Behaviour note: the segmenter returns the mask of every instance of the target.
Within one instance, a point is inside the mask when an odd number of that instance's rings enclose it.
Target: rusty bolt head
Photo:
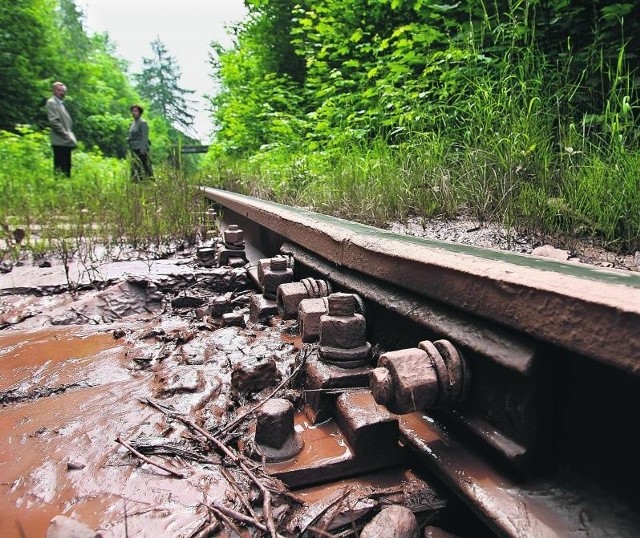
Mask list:
[[[276,299],[277,291],[279,286],[286,283],[291,283],[293,280],[293,270],[290,268],[285,266],[284,270],[279,270],[275,271],[270,268],[265,268],[262,280],[263,293],[271,299]]]
[[[426,352],[416,348],[411,348],[384,353],[378,360],[378,366],[388,369],[393,380],[393,397],[387,406],[393,413],[407,413],[419,410],[431,409],[436,405],[439,395],[439,388],[437,374]]]
[[[302,282],[293,282],[289,283],[285,283],[278,286],[276,296],[276,301],[279,314],[281,315],[283,319],[294,319],[297,315],[300,302],[308,297],[307,290]]]
[[[270,267],[271,271],[285,271],[288,266],[288,259],[283,256],[278,255],[270,259]]]
[[[356,311],[356,307],[357,303],[354,294],[348,293],[341,293],[332,293],[328,298],[328,307],[329,305],[328,313],[332,316],[352,316]]]
[[[362,315],[353,313],[351,316],[341,315],[333,315],[331,313],[321,316],[320,323],[320,345],[334,347],[344,349],[350,349],[360,347],[366,343],[366,320]],[[329,312],[331,312],[331,297],[329,297]]]
[[[369,375],[370,387],[376,403],[387,406],[393,399],[393,380],[388,369],[383,367],[377,367],[372,370]]]
[[[229,225],[223,233],[224,238],[224,242],[228,244],[238,244],[243,242],[244,238],[243,231],[239,229],[237,225]]]
[[[298,322],[300,334],[303,342],[308,343],[318,341],[320,333],[320,323],[321,317],[327,313],[327,297],[322,298],[304,299],[300,302],[298,309]]]
[[[257,418],[255,437],[256,443],[276,448],[282,447],[289,437],[294,434],[294,412],[292,403],[285,399],[274,398],[266,402],[261,408]]]

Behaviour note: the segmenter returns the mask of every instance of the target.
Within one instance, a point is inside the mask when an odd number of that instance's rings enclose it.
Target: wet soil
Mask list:
[[[214,435],[239,455],[251,437],[252,414],[225,435],[222,428],[270,396],[273,386],[290,375],[304,351],[295,322],[273,318],[267,323],[249,322],[249,299],[258,291],[248,277],[246,268],[204,268],[193,254],[153,263],[105,262],[98,278],[88,278],[78,269],[70,273],[75,279],[69,292],[69,279],[60,263],[47,267],[19,266],[0,276],[0,468],[0,535],[4,538],[45,537],[51,519],[61,514],[86,524],[106,538],[128,536],[155,538],[161,537],[232,536],[233,518],[225,520],[215,508],[222,506],[247,513],[247,506],[262,520],[264,512],[259,489],[240,468],[190,425],[174,418],[177,414]],[[328,487],[315,486],[290,493],[282,483],[263,472],[259,461],[248,464],[272,491],[271,510],[284,536],[299,536],[313,523],[332,530],[375,512],[382,504],[403,503],[409,491],[424,492],[426,483],[409,471],[401,469],[340,481]],[[350,456],[344,438],[334,423],[311,425],[303,413],[296,413],[296,430],[304,434],[305,446],[296,463],[274,464],[265,470],[273,474],[299,465],[310,468]],[[231,310],[242,314],[243,326],[226,326],[222,316]],[[176,476],[133,455],[124,442],[146,457],[182,476]],[[279,394],[299,405],[302,393],[285,387]],[[267,380],[251,374],[268,362],[274,365]],[[265,535],[250,524],[246,536]],[[439,509],[442,503],[433,499],[427,509]]]
[[[458,218],[446,221],[438,220],[424,220],[417,218],[410,218],[405,222],[396,222],[389,224],[388,229],[394,232],[443,241],[447,241],[487,248],[491,248],[518,253],[554,258],[563,261],[589,264],[600,267],[634,271],[640,271],[640,252],[631,253],[619,252],[610,248],[598,237],[577,237],[545,236],[523,232],[494,223],[483,223],[465,216],[459,216]]]
[[[45,268],[18,266],[0,279],[0,343],[0,537],[44,537],[50,520],[58,514],[72,517],[101,532],[104,537],[121,536],[156,537],[192,536],[215,520],[206,504],[237,496],[224,475],[219,455],[184,427],[143,402],[150,398],[211,427],[233,415],[238,407],[259,397],[255,394],[233,394],[229,384],[235,363],[274,357],[283,376],[295,358],[297,342],[282,338],[278,326],[224,327],[219,318],[195,314],[194,308],[171,308],[171,299],[188,293],[205,301],[212,297],[238,292],[235,308],[243,309],[242,291],[253,293],[244,270],[200,268],[192,260],[186,265],[184,259],[165,260],[155,265],[115,262],[104,266],[110,277],[82,282],[78,271],[73,293],[67,291],[67,279],[60,264]],[[115,439],[122,439],[148,453],[160,453],[149,457],[181,471],[186,478],[178,478],[134,456]],[[244,477],[237,480],[248,493],[252,489]]]

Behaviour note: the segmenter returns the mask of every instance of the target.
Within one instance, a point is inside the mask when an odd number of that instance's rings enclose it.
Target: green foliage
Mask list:
[[[282,0],[249,0],[250,17],[236,30],[237,44],[231,51],[213,47],[212,62],[221,92],[212,100],[219,131],[207,165],[216,182],[238,189],[377,222],[407,214],[452,216],[463,210],[482,220],[504,220],[537,230],[596,234],[624,248],[640,248],[637,176],[632,170],[640,152],[638,126],[639,86],[640,6],[627,2],[600,0],[587,4],[575,1],[505,0],[445,2],[433,0],[322,0],[293,3]],[[616,198],[605,209],[602,199]]]
[[[160,40],[156,39],[151,44],[152,58],[143,58],[143,65],[142,72],[135,75],[138,91],[151,103],[151,109],[162,116],[176,128],[188,129],[193,123],[194,116],[189,109],[190,104],[187,96],[195,92],[179,87],[181,72],[174,58],[170,56],[165,46]]]
[[[114,55],[114,49],[107,35],[88,35],[84,29],[82,13],[74,0],[20,0],[15,2],[3,2],[0,8],[0,77],[4,83],[2,108],[0,112],[0,129],[16,131],[18,125],[30,125],[36,128],[48,128],[43,104],[51,94],[51,83],[56,80],[62,80],[69,88],[65,103],[74,121],[74,130],[82,146],[87,150],[95,149],[109,156],[125,157],[126,151],[126,135],[131,120],[129,109],[131,104],[141,101],[141,97],[129,81],[126,63]],[[158,141],[158,147],[168,145],[170,141],[163,142],[160,137],[168,137],[168,123],[163,120],[166,125],[160,125],[153,135]]]
[[[0,158],[4,164],[0,172],[0,195],[6,202],[0,206],[0,225],[9,230],[21,227],[27,230],[26,247],[38,252],[54,250],[71,255],[69,249],[78,249],[83,241],[100,242],[104,248],[112,248],[117,245],[133,244],[149,252],[157,252],[169,241],[195,241],[204,209],[204,201],[197,189],[202,180],[196,175],[187,177],[178,170],[163,166],[156,166],[156,182],[134,183],[130,181],[128,162],[78,150],[73,155],[73,173],[71,179],[55,179],[51,171],[51,158],[48,138],[41,132],[35,132],[27,128],[20,128],[19,134],[0,130]]]
[[[40,124],[44,121],[39,112],[43,102],[43,98],[50,90],[49,84],[46,80],[56,55],[55,40],[55,29],[49,20],[55,5],[55,0],[18,0],[14,2],[1,2],[0,7],[0,78],[3,82],[3,105],[0,109],[0,129],[12,129],[18,124]]]

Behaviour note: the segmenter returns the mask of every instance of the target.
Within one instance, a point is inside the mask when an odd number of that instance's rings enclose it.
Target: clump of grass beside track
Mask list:
[[[96,152],[74,151],[72,178],[55,178],[52,173],[52,161],[48,139],[45,134],[24,129],[19,135],[0,131],[0,198],[0,258],[17,260],[29,250],[35,256],[47,253],[56,253],[65,258],[71,253],[94,246],[107,251],[126,246],[133,246],[148,253],[157,252],[170,242],[194,241],[201,227],[205,201],[195,188],[202,182],[196,174],[188,174],[169,166],[156,166],[156,180],[134,183],[130,181],[128,161],[103,157]],[[25,230],[26,236],[18,245],[13,232],[19,228]]]
[[[552,235],[592,237],[611,250],[640,251],[640,130],[637,120],[640,109],[640,88],[635,57],[623,38],[616,51],[614,44],[602,45],[612,36],[594,28],[593,43],[574,52],[570,38],[562,51],[547,50],[538,40],[533,14],[536,3],[516,2],[504,17],[483,20],[466,38],[449,41],[452,63],[436,62],[438,51],[433,51],[432,75],[403,79],[402,89],[382,96],[402,108],[403,114],[378,114],[377,109],[348,109],[349,98],[330,115],[331,107],[326,109],[322,129],[318,128],[303,106],[289,137],[263,141],[261,147],[234,154],[233,138],[210,152],[210,171],[217,185],[379,225],[411,215],[421,218],[451,217],[462,212],[483,221],[499,222],[519,230]],[[373,91],[373,85],[358,86],[354,83],[344,95],[353,95],[354,103],[369,102],[363,95]],[[406,102],[412,90],[430,96]],[[339,83],[330,79],[324,83],[332,86]],[[243,125],[252,134],[252,124]]]
[[[216,167],[216,180],[210,183],[224,188],[305,207],[379,226],[414,215],[423,218],[451,218],[463,212],[483,222],[501,222],[522,231],[573,237],[593,237],[612,250],[633,252],[640,249],[640,151],[627,151],[613,154],[585,143],[577,147],[543,148],[529,156],[508,137],[480,145],[461,146],[441,135],[416,135],[413,140],[396,147],[380,142],[369,148],[356,146],[290,158],[273,152],[263,153],[245,161],[219,161]]]

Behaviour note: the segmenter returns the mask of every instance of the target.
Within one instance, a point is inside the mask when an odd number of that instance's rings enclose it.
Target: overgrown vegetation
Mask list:
[[[93,256],[117,256],[117,252],[133,247],[141,254],[152,259],[162,255],[168,247],[185,241],[195,243],[201,230],[205,206],[203,198],[197,191],[197,185],[203,182],[196,173],[184,174],[183,168],[166,165],[156,167],[155,182],[131,182],[129,161],[78,151],[74,155],[74,169],[72,178],[55,178],[52,173],[49,141],[44,133],[23,129],[17,134],[0,131],[0,196],[3,201],[0,211],[0,252],[17,261],[28,250],[36,257],[47,253],[57,253],[64,259],[81,253],[90,263]],[[16,241],[15,230],[24,230],[25,236]]]
[[[640,8],[631,3],[596,0],[592,2],[525,0],[463,1],[450,4],[432,0],[249,0],[250,17],[237,30],[237,46],[232,50],[215,49],[214,64],[222,90],[212,101],[219,130],[214,150],[210,154],[210,169],[222,186],[377,223],[410,215],[451,217],[463,210],[481,220],[495,220],[541,232],[593,235],[617,249],[640,249],[640,199],[637,52],[640,33]]]
[[[450,218],[462,212],[484,221],[496,221],[531,231],[591,236],[618,250],[640,250],[640,130],[637,123],[639,96],[640,5],[617,1],[467,0],[451,3],[433,0],[245,0],[250,16],[235,29],[236,44],[230,51],[212,44],[212,65],[219,90],[212,99],[217,135],[202,169],[162,166],[175,139],[188,92],[177,85],[177,69],[159,41],[154,46],[163,52],[149,69],[167,65],[174,83],[157,88],[176,90],[177,115],[149,106],[154,161],[159,178],[156,184],[132,185],[128,179],[125,142],[131,102],[155,103],[150,94],[145,101],[130,81],[126,63],[116,58],[107,35],[86,35],[75,0],[27,0],[0,8],[0,75],[7,82],[0,114],[0,196],[0,221],[10,250],[12,228],[39,224],[43,230],[80,229],[76,236],[88,237],[89,229],[104,241],[155,244],[163,238],[189,237],[195,228],[193,204],[202,203],[193,188],[206,177],[208,183],[375,224],[413,216]],[[53,180],[42,105],[55,78],[69,85],[67,101],[81,146],[74,153],[74,178],[67,183]],[[35,250],[49,246],[44,231],[30,242]]]
[[[179,68],[158,39],[152,46],[162,50],[162,61],[147,60],[138,76],[144,92],[132,84],[126,62],[116,57],[108,36],[102,34],[88,35],[83,24],[83,15],[74,0],[23,0],[16,3],[3,2],[0,6],[0,74],[4,84],[3,103],[0,111],[0,260],[16,260],[30,250],[35,256],[55,252],[65,260],[81,254],[87,257],[132,246],[145,256],[154,257],[172,241],[195,240],[203,203],[194,188],[200,182],[192,162],[178,162],[172,145],[195,142],[180,132],[178,127],[188,127],[192,119],[183,96],[189,92],[178,86]],[[65,103],[72,116],[79,146],[73,153],[73,174],[70,180],[54,179],[44,103],[51,94],[51,82],[62,80],[70,88]],[[127,157],[127,133],[132,120],[129,106],[134,103],[151,104],[146,115],[153,143],[152,156],[157,174],[155,183],[134,184],[130,181]],[[170,82],[159,86],[148,82],[155,76]],[[153,106],[158,103],[171,103],[171,107]]]

